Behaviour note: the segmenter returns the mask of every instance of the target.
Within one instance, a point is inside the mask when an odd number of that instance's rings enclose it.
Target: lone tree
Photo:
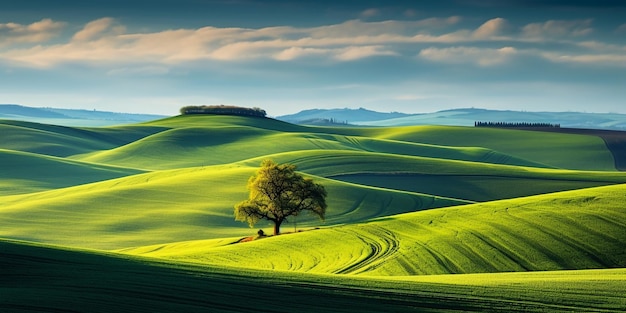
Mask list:
[[[295,172],[296,166],[292,164],[278,164],[268,159],[261,162],[261,168],[248,181],[247,187],[250,192],[248,199],[237,204],[234,211],[236,220],[246,222],[252,227],[257,222],[262,219],[274,222],[274,235],[279,235],[281,224],[291,216],[296,216],[303,211],[309,211],[318,216],[323,220],[327,206],[325,199],[327,195],[325,188],[309,179]]]

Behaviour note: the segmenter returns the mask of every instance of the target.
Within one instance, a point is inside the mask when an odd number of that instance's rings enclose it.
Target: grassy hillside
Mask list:
[[[0,173],[0,194],[4,195],[28,193],[66,187],[132,175],[142,173],[138,170],[104,165],[93,164],[69,160],[63,158],[53,157],[31,153],[0,149],[0,163],[4,167]]]
[[[327,148],[347,150],[356,150],[507,164],[591,170],[615,170],[613,157],[600,137],[566,134],[554,134],[496,129],[479,129],[459,127],[335,128],[298,126],[270,119],[223,116],[180,116],[131,126],[92,128],[74,128],[6,120],[0,122],[0,129],[8,139],[0,144],[0,148],[65,157],[72,156],[77,159],[150,169],[168,169],[177,167],[227,163],[266,154],[297,150]],[[172,161],[183,155],[180,161]]]
[[[373,221],[304,232],[292,235],[286,235],[234,245],[202,245],[199,241],[189,245],[164,245],[125,251],[126,252],[184,261],[223,265],[236,264],[240,267],[316,273],[359,274],[371,276],[388,276],[426,274],[448,274],[583,269],[626,267],[626,212],[623,208],[623,200],[626,195],[626,185],[590,189],[417,212],[381,218]]]
[[[233,219],[233,205],[247,198],[246,181],[255,171],[263,157],[232,164],[159,171],[95,183],[25,195],[0,197],[3,205],[0,209],[0,227],[2,236],[77,246],[85,246],[112,249],[158,243],[248,235],[255,232]],[[327,187],[329,194],[329,208],[325,225],[312,218],[300,217],[298,222],[303,226],[332,225],[359,222],[371,218],[471,202],[456,199],[474,197],[480,200],[498,197],[527,195],[586,186],[626,182],[626,175],[615,172],[585,172],[530,168],[372,153],[328,150],[312,150],[271,155],[277,162],[292,162],[300,166],[303,172],[315,175],[315,179]],[[376,178],[378,174],[385,179],[371,182],[388,188],[371,187],[337,180],[357,177]],[[435,184],[436,179],[449,179],[450,184]],[[516,185],[517,180],[532,182],[521,186]],[[424,186],[430,186],[429,193],[420,192]],[[399,181],[408,182],[403,186],[393,186]],[[31,179],[35,180],[39,172],[32,172]],[[410,191],[395,190],[391,188],[414,189]],[[410,183],[406,177],[417,177]],[[324,179],[325,176],[339,179]],[[267,223],[257,227],[268,227]]]
[[[234,220],[233,208],[236,203],[247,198],[246,181],[256,171],[256,167],[248,167],[227,165],[154,172],[96,183],[32,194],[0,197],[0,232],[0,236],[75,246],[112,249],[158,243],[235,236],[246,236],[257,232]],[[468,202],[407,192],[368,187],[331,180],[315,178],[325,185],[329,193],[328,201],[329,207],[325,224],[329,225],[362,221],[370,218]],[[300,226],[314,226],[325,225],[316,219],[303,216],[297,220]],[[270,224],[261,223],[257,227],[266,227]]]
[[[0,131],[3,139],[0,143],[0,148],[19,151],[36,153],[53,156],[66,157],[71,155],[109,149],[132,142],[150,134],[164,129],[160,127],[140,126],[126,126],[103,128],[89,128],[69,127],[10,120],[0,120]]]
[[[75,159],[92,162],[121,165],[153,170],[157,170],[196,166],[221,164],[244,160],[260,156],[286,152],[314,150],[338,150],[372,152],[483,162],[487,163],[542,167],[549,166],[482,148],[450,147],[389,140],[358,136],[350,136],[310,132],[286,132],[247,126],[213,126],[211,127],[183,127],[161,132],[115,149],[100,151],[73,157]]]
[[[311,151],[283,153],[268,156],[279,162],[287,162],[295,164],[304,172],[343,181],[377,187],[423,193],[474,201],[486,201],[604,185],[626,182],[626,175],[620,172],[576,171],[502,165],[498,164],[452,160],[444,158],[435,158],[417,157],[394,154],[352,151],[312,150]],[[257,166],[264,157],[247,160],[240,163],[250,166]]]
[[[208,312],[247,312],[261,310],[275,312],[317,312],[322,311],[345,312],[426,312],[481,311],[534,312],[607,311],[618,312],[626,309],[626,303],[621,294],[626,287],[626,270],[615,270],[467,275],[447,275],[388,278],[381,277],[364,279],[341,275],[326,275],[290,274],[277,271],[246,271],[234,268],[197,266],[179,263],[168,263],[81,250],[71,250],[6,241],[0,242],[0,311],[11,312]]]
[[[405,141],[439,145],[462,147],[483,147],[525,159],[560,168],[569,169],[594,170],[615,170],[614,158],[601,138],[596,136],[539,132],[504,129],[440,126],[415,126],[409,127],[389,128],[388,132],[382,134],[378,137]]]
[[[177,117],[120,127],[76,128],[15,121],[0,121],[0,164],[0,237],[61,245],[65,248],[0,239],[0,311],[173,312],[246,312],[257,310],[280,312],[457,311],[625,311],[626,303],[622,295],[626,282],[626,263],[626,212],[623,207],[626,192],[626,173],[616,171],[613,156],[599,136],[456,127],[399,127],[377,128],[306,127],[264,118],[195,115]],[[281,230],[292,233],[251,241],[247,240],[261,227],[269,233],[270,223],[259,223],[254,229],[234,220],[233,205],[247,198],[246,182],[265,158],[296,164],[301,173],[324,185],[328,192],[326,221],[303,215],[284,223]]]
[[[615,170],[614,161],[612,155],[601,138],[594,136],[536,132],[501,129],[491,129],[467,127],[421,126],[366,128],[308,127],[295,125],[270,119],[257,118],[207,116],[179,116],[171,118],[145,123],[144,125],[175,128],[190,127],[246,126],[266,130],[272,130],[284,132],[311,133],[319,133],[373,138],[450,147],[482,147],[525,160],[559,168],[589,170]]]
[[[291,162],[326,185],[329,192],[329,209],[325,224],[307,217],[299,218],[298,223],[304,227],[360,222],[371,218],[446,206],[626,182],[626,175],[618,172],[582,172],[510,165],[543,165],[483,148],[449,147],[412,142],[437,128],[348,129],[303,127],[269,119],[226,116],[181,116],[138,125],[106,128],[80,129],[28,123],[8,124],[19,128],[25,140],[4,143],[15,148],[18,142],[27,146],[28,150],[36,150],[47,144],[67,140],[74,152],[87,151],[91,153],[74,155],[71,160],[11,151],[4,152],[5,161],[15,166],[4,173],[3,186],[7,191],[0,198],[0,236],[63,244],[111,249],[171,242],[247,235],[255,232],[233,219],[233,205],[247,197],[246,182],[264,158],[270,157],[279,162]],[[447,128],[439,130],[451,137],[461,136],[466,129]],[[574,136],[569,142],[571,150],[585,142],[586,136]],[[138,175],[132,175],[146,168],[174,168]],[[51,191],[15,196],[5,195],[47,189]],[[520,132],[519,140],[531,138],[526,136],[536,132]],[[501,140],[510,132],[495,130]],[[223,165],[189,167],[215,163]],[[111,167],[107,164],[122,165],[126,168]],[[603,156],[605,151],[596,151],[597,155]],[[51,189],[74,185],[70,188]]]

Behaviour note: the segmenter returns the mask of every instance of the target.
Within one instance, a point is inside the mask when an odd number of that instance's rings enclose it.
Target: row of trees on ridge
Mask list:
[[[266,111],[260,108],[256,107],[250,108],[228,105],[203,105],[201,106],[185,106],[180,109],[180,113],[184,115],[195,114],[205,114],[228,115],[251,116],[260,117],[264,117],[267,115]]]
[[[560,124],[544,123],[536,122],[538,123],[520,122],[486,122],[476,121],[474,127],[500,127],[505,128],[509,127],[514,128],[532,127],[553,128],[560,128]]]

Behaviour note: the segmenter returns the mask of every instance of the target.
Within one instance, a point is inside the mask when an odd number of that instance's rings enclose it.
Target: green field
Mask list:
[[[0,162],[0,239],[0,311],[16,312],[81,310],[90,312],[131,311],[141,312],[228,311],[334,311],[339,312],[400,311],[625,311],[626,303],[622,294],[626,286],[626,174],[615,169],[616,160],[601,138],[592,135],[459,127],[419,126],[380,128],[305,127],[264,118],[195,115],[115,127],[83,128],[1,120]],[[283,225],[283,235],[239,243],[254,236],[258,227],[270,231],[270,223],[259,223],[256,230],[234,220],[233,205],[247,197],[246,182],[265,158],[296,164],[301,173],[326,186],[328,207],[325,221],[304,215]]]

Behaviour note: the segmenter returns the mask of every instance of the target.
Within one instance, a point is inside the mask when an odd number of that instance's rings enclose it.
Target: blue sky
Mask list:
[[[263,107],[272,117],[313,108],[366,108],[379,111],[417,113],[469,107],[510,110],[541,111],[626,112],[626,1],[541,1],[503,0],[385,1],[365,0],[359,1],[213,0],[159,0],[59,1],[24,0],[20,1],[0,1],[0,103],[14,103],[39,107],[57,107],[174,115],[184,105],[221,104]]]

